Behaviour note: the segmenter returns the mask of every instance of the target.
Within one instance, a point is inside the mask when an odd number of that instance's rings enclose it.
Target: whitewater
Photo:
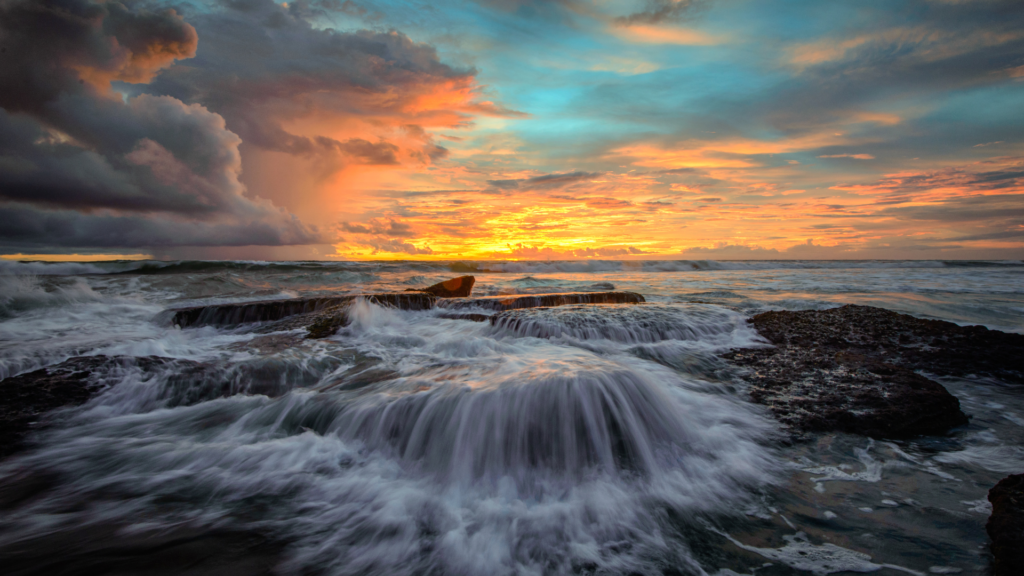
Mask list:
[[[174,549],[211,573],[354,574],[600,574],[773,575],[805,573],[984,574],[988,489],[1007,473],[1024,471],[1024,398],[1019,387],[980,378],[938,378],[971,417],[971,425],[943,436],[886,443],[846,434],[824,434],[814,442],[792,443],[763,407],[750,403],[738,371],[718,356],[732,349],[771,346],[745,320],[766,310],[817,310],[858,303],[968,325],[1024,334],[1024,261],[967,261],[157,262],[48,263],[0,261],[0,378],[5,379],[81,356],[117,357],[89,376],[98,393],[82,406],[61,411],[29,439],[29,448],[0,462],[0,557],[32,558],[37,573],[77,573],[46,552],[61,549],[82,564],[130,551]],[[304,340],[304,330],[264,323],[180,328],[167,321],[166,310],[190,306],[417,289],[463,273],[476,276],[475,296],[626,290],[644,295],[643,305],[571,306],[522,310],[492,323],[452,318],[441,308],[409,312],[356,301],[348,325],[326,340]]]

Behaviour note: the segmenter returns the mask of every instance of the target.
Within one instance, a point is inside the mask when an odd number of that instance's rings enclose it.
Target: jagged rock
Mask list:
[[[441,298],[470,297],[475,281],[475,276],[462,276],[435,284],[421,290]]]
[[[473,308],[497,311],[550,306],[559,306],[577,304],[633,304],[645,302],[644,296],[631,292],[577,292],[573,293],[539,294],[533,295],[513,295],[467,298],[454,298],[441,300],[437,304],[439,308],[454,310]]]
[[[885,358],[889,362],[936,374],[962,376],[970,374],[987,375],[1012,383],[1024,383],[1024,334],[1005,333],[980,326],[961,326],[945,321],[920,319],[915,317],[869,306],[847,305],[839,308],[817,311],[771,311],[754,316],[751,321],[758,331],[775,344],[843,349]]]
[[[879,438],[905,438],[919,435],[940,434],[969,422],[959,407],[959,401],[941,385],[905,368],[853,353],[822,348],[804,348],[797,346],[782,346],[774,349],[745,350],[724,355],[726,359],[751,369],[746,378],[751,385],[750,396],[753,401],[765,405],[778,420],[795,430],[811,432],[841,431]]]
[[[777,348],[736,350],[722,356],[733,363],[750,368],[745,378],[751,385],[750,394],[753,401],[766,405],[775,417],[791,428],[802,431],[841,431],[883,438],[903,438],[926,434],[940,434],[969,422],[959,407],[959,401],[939,384],[913,371],[920,370],[940,374],[988,373],[1009,379],[1019,376],[1020,359],[1003,357],[1019,338],[1024,345],[1024,337],[975,327],[962,327],[946,322],[924,320],[878,308],[851,305],[829,310],[792,312],[774,311],[756,315],[750,321],[760,333],[773,343]],[[978,348],[971,338],[979,338],[997,351],[975,351],[978,365],[967,363],[962,347]]]
[[[985,528],[992,541],[991,548],[993,556],[993,576],[1018,576],[1024,568],[1024,474],[1017,474],[1005,478],[989,491],[988,498],[992,505],[992,513]]]

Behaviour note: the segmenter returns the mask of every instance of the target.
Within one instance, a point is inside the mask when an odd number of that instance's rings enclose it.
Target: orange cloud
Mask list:
[[[727,41],[727,37],[714,35],[691,29],[673,26],[662,25],[635,24],[627,26],[617,26],[611,29],[613,33],[624,40],[635,43],[654,44],[669,44],[699,46],[708,46],[721,44]]]

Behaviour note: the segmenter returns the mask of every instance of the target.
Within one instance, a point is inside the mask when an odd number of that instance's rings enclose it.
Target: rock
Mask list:
[[[533,295],[513,295],[467,298],[455,298],[442,300],[437,303],[438,307],[453,310],[473,308],[497,311],[501,311],[517,309],[578,304],[633,304],[645,302],[644,296],[631,292],[577,292],[573,293],[539,294]]]
[[[847,305],[839,308],[819,311],[773,311],[754,316],[751,321],[760,333],[777,345],[819,346],[834,349],[844,349],[886,358],[888,362],[936,374],[962,376],[973,374],[990,376],[1012,383],[1024,383],[1024,334],[1005,333],[980,326],[960,326],[949,322],[922,319],[870,306]]]
[[[750,396],[753,401],[766,406],[777,419],[792,429],[808,432],[840,431],[878,438],[906,438],[921,435],[942,434],[954,427],[968,424],[968,419],[960,409],[959,401],[942,386],[908,369],[853,353],[823,348],[805,348],[798,346],[782,346],[774,349],[744,350],[723,355],[727,359],[752,370],[746,378],[751,385]]]
[[[441,298],[453,298],[470,297],[475,281],[475,276],[462,276],[435,284],[422,290],[435,296]]]
[[[991,548],[993,556],[993,576],[1017,576],[1024,566],[1024,474],[1017,474],[1005,478],[989,491],[988,498],[994,508],[985,528],[992,541]]]
[[[346,326],[349,322],[349,317],[347,311],[350,306],[346,304],[328,309],[321,313],[317,317],[308,327],[307,339],[322,339],[334,335],[341,327]]]
[[[155,362],[155,359],[138,359],[127,357],[90,356],[73,358],[56,365],[0,380],[0,459],[23,449],[22,440],[30,430],[45,423],[47,413],[59,408],[79,406],[88,400],[103,386],[92,378],[95,370],[115,364],[127,365],[138,362]]]
[[[167,322],[182,328],[195,326],[212,325],[226,326],[246,323],[276,321],[291,316],[314,313],[327,309],[349,304],[357,298],[363,298],[376,304],[407,310],[421,310],[433,308],[436,296],[420,291],[289,299],[203,306],[165,310],[157,318],[157,322]]]
[[[722,357],[750,369],[745,378],[751,385],[751,400],[766,405],[775,417],[794,430],[814,432],[841,431],[881,438],[905,438],[919,435],[940,434],[968,422],[957,401],[942,385],[914,372],[920,370],[940,374],[984,373],[1012,380],[1020,375],[1020,353],[1008,354],[1009,350],[1024,343],[1024,336],[991,331],[981,327],[963,327],[947,322],[924,320],[878,308],[850,305],[825,311],[773,311],[754,316],[750,321],[777,348],[736,350]],[[979,350],[979,344],[991,346],[991,350]],[[968,362],[968,355],[978,360],[977,365]]]

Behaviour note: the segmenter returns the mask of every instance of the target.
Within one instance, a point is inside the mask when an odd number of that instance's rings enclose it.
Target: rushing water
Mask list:
[[[984,574],[988,491],[1002,476],[1024,470],[1024,391],[999,382],[941,379],[960,400],[973,423],[947,436],[889,443],[833,433],[791,447],[762,409],[749,403],[737,374],[715,355],[734,347],[766,345],[744,318],[768,309],[821,309],[845,303],[869,304],[921,316],[1024,333],[1024,262],[914,262],[696,262],[384,263],[128,262],[89,264],[0,263],[0,377],[8,377],[81,355],[158,356],[175,360],[157,365],[117,362],[92,377],[103,390],[84,406],[61,413],[53,426],[32,437],[30,449],[0,463],[0,556],[35,550],[57,552],[87,534],[88,551],[102,555],[124,544],[186,532],[196,538],[228,533],[261,535],[262,548],[223,553],[226,565],[260,554],[279,572],[314,574],[769,574],[859,572]],[[640,306],[580,306],[516,311],[495,324],[441,318],[441,310],[400,311],[358,302],[349,325],[328,340],[301,340],[302,331],[271,332],[267,326],[173,328],[154,320],[166,307],[420,287],[466,272],[475,274],[477,295],[619,290],[639,291],[649,302]]]

